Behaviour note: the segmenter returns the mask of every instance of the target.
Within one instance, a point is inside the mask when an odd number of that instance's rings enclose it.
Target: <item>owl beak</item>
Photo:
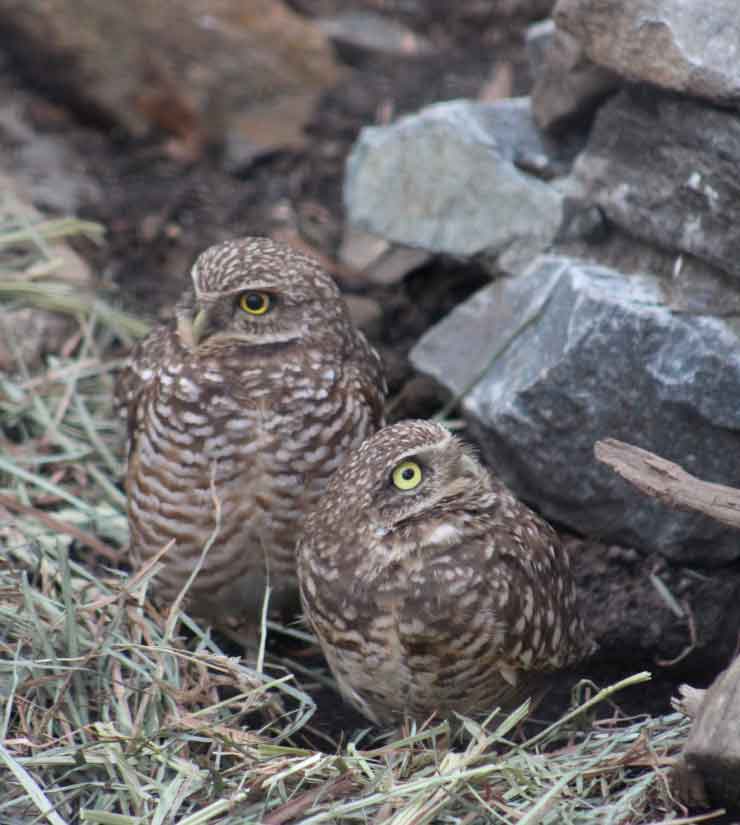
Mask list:
[[[206,337],[210,323],[210,319],[206,309],[200,309],[192,320],[192,335],[194,347],[197,347],[200,342]]]
[[[192,318],[188,315],[182,316],[177,319],[177,329],[180,340],[185,347],[192,350],[195,349],[207,334],[210,321],[207,310],[202,308]]]

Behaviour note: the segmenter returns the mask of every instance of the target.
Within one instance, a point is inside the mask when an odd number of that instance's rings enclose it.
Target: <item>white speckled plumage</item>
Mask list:
[[[117,400],[128,422],[129,447],[126,482],[132,559],[140,565],[174,539],[155,584],[158,595],[165,602],[173,599],[184,585],[211,536],[218,531],[203,566],[190,591],[189,606],[194,613],[216,622],[251,621],[257,616],[268,575],[275,605],[296,598],[295,551],[296,531],[307,509],[317,501],[332,471],[344,460],[346,453],[381,425],[385,385],[378,356],[352,324],[335,283],[313,259],[266,238],[245,238],[210,247],[194,262],[191,285],[176,308],[177,325],[159,327],[137,346],[117,385]],[[269,294],[271,311],[253,318],[239,307],[239,298],[248,291]]]

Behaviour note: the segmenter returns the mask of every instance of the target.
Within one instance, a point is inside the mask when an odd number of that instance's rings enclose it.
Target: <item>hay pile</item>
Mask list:
[[[152,568],[132,576],[119,555],[127,537],[123,495],[117,485],[122,473],[121,431],[110,406],[116,350],[145,327],[94,296],[80,295],[53,281],[22,281],[30,268],[49,263],[43,225],[27,227],[6,212],[0,223],[0,301],[53,307],[78,318],[79,334],[69,357],[50,357],[41,373],[29,374],[23,365],[0,381],[0,823],[99,823],[103,825],[341,823],[561,823],[665,823],[685,814],[671,796],[666,769],[685,741],[688,724],[678,715],[628,720],[593,718],[613,713],[599,698],[649,677],[642,673],[583,703],[567,716],[525,743],[510,738],[526,708],[485,727],[466,722],[467,736],[450,746],[446,724],[434,724],[379,741],[366,731],[347,730],[340,745],[312,728],[315,689],[327,680],[326,674],[286,660],[259,659],[256,668],[225,654],[208,632],[174,607],[163,616],[145,599]],[[90,229],[67,221],[64,232]]]

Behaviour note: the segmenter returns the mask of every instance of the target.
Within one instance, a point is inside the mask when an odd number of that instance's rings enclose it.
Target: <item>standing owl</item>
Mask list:
[[[375,724],[390,724],[406,716],[421,719],[436,711],[440,716],[488,714],[497,707],[508,710],[530,696],[540,696],[549,672],[569,666],[591,652],[593,645],[578,614],[569,560],[553,529],[519,501],[477,461],[472,452],[440,425],[424,421],[408,421],[389,426],[369,438],[341,464],[323,496],[307,520],[298,545],[298,571],[304,612],[318,639],[344,697]]]
[[[191,612],[216,624],[255,625],[268,581],[273,608],[298,600],[294,544],[305,513],[318,502],[332,472],[346,461],[349,451],[382,425],[385,384],[378,356],[352,324],[345,304],[332,278],[313,259],[266,238],[247,238],[214,245],[199,256],[191,270],[192,284],[175,309],[176,324],[158,327],[136,347],[116,386],[117,402],[128,421],[128,462],[126,480],[131,556],[140,565],[172,541],[154,585],[161,600],[169,602],[180,592],[209,544],[200,570],[190,588],[187,603]]]

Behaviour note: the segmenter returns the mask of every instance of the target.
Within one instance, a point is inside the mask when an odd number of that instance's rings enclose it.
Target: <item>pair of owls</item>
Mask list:
[[[371,720],[382,725],[407,715],[487,714],[497,706],[509,707],[538,691],[549,673],[581,658],[591,647],[578,614],[568,559],[553,530],[520,502],[476,460],[467,448],[440,425],[416,420],[383,427],[384,379],[378,355],[353,325],[335,283],[315,261],[267,238],[245,238],[207,249],[192,266],[192,285],[176,308],[174,325],[158,327],[136,348],[117,385],[117,400],[128,421],[127,492],[131,558],[141,564],[170,544],[155,583],[160,600],[171,602],[201,565],[188,593],[189,610],[219,625],[236,618],[255,627],[267,584],[272,607],[291,604],[299,589],[303,608],[344,696]]]

